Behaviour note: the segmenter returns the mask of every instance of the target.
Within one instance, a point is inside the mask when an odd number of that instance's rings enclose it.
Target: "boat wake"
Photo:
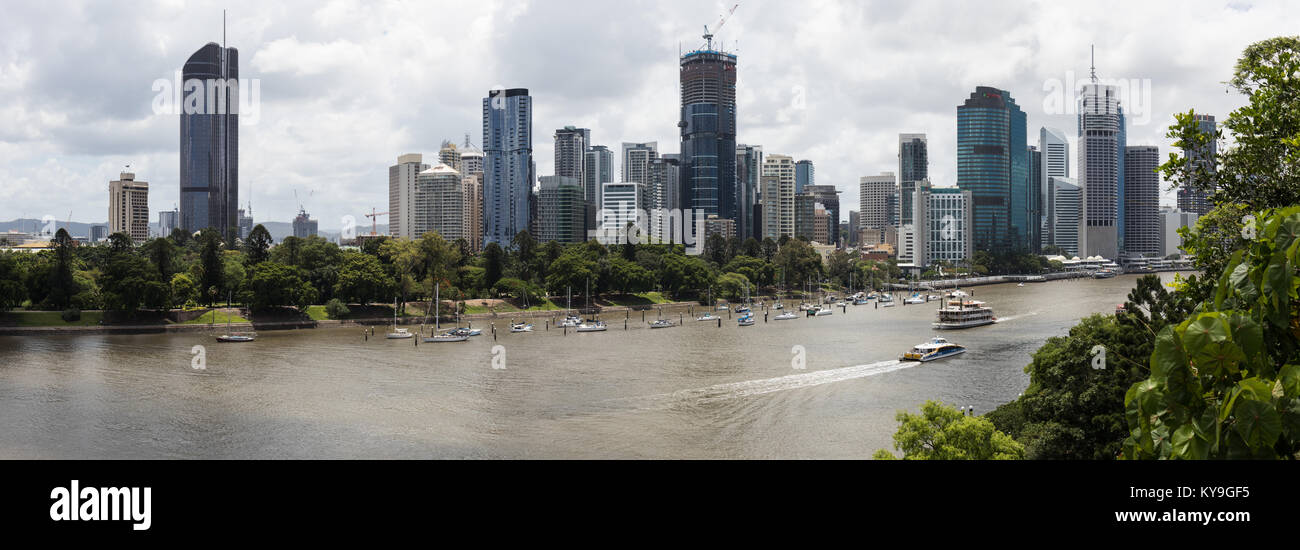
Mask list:
[[[721,384],[699,388],[682,390],[663,394],[616,400],[639,409],[662,409],[685,405],[696,406],[740,398],[820,385],[883,374],[916,366],[922,363],[890,360],[870,364],[802,373],[773,378]]]
[[[1018,319],[1030,316],[1038,315],[1038,312],[1031,312],[1024,314],[1011,316],[1003,318],[999,318],[994,322],[1001,323]]]

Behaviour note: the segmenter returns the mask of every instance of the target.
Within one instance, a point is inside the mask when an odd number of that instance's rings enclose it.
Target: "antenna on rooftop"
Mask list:
[[[1091,81],[1096,84],[1097,79],[1095,67],[1095,43],[1091,47],[1091,65],[1090,69]]]

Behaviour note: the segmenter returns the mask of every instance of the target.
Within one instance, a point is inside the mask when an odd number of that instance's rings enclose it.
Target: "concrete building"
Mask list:
[[[483,222],[483,177],[484,153],[467,140],[465,144],[460,150],[460,163],[461,185],[463,196],[463,211],[464,227],[463,234],[472,252],[478,252],[482,250]]]
[[[422,155],[417,153],[399,155],[395,165],[389,167],[389,232],[392,237],[413,239],[419,237],[416,233],[414,204],[416,188],[416,179],[419,173],[429,169],[429,165],[422,162]]]
[[[879,175],[861,177],[859,185],[860,189],[859,229],[869,229],[878,230],[871,235],[884,239],[888,233],[884,230],[891,228],[896,231],[896,227],[890,224],[891,220],[889,198],[896,195],[896,180],[893,172],[883,172]],[[873,241],[862,241],[861,244],[877,244],[889,241],[879,240]],[[893,241],[890,245],[896,245],[898,241]]]
[[[251,212],[251,205],[248,210],[242,209],[238,209],[238,217],[239,239],[246,239],[251,232],[254,226],[254,222]]]
[[[709,215],[705,220],[705,224],[704,239],[706,240],[715,234],[720,235],[727,240],[736,237],[735,221],[730,219],[720,218],[715,215]]]
[[[648,211],[651,235],[655,242],[682,242],[683,235],[679,234],[675,223],[669,219],[669,212],[678,207],[680,187],[680,156],[675,154],[663,154],[652,160],[649,168],[650,180],[647,184],[648,200],[652,210]]]
[[[938,262],[956,265],[969,260],[973,253],[972,231],[973,209],[972,193],[958,188],[933,188],[928,185],[928,180],[924,180],[925,185],[917,185],[914,201],[914,223],[906,226],[913,235],[915,250],[912,263],[918,267],[933,265]]]
[[[1161,257],[1166,257],[1177,254],[1185,254],[1181,247],[1183,240],[1178,230],[1185,227],[1194,227],[1200,216],[1194,212],[1187,212],[1177,209],[1172,209],[1167,207],[1162,209],[1160,213],[1161,225]]]
[[[621,244],[627,242],[642,242],[636,239],[649,238],[644,232],[648,232],[647,220],[642,217],[646,207],[645,185],[638,182],[624,182],[620,183],[604,183],[602,192],[603,202],[600,214],[601,221],[597,237],[602,244]]]
[[[1083,192],[1083,215],[1085,230],[1080,235],[1081,256],[1099,256],[1110,259],[1117,258],[1123,242],[1123,209],[1124,181],[1125,121],[1116,86],[1097,84],[1095,81],[1083,86],[1078,115],[1079,122],[1078,155],[1078,180]]]
[[[1042,206],[1041,219],[1042,228],[1040,234],[1042,245],[1050,244],[1050,235],[1051,227],[1048,219],[1050,215],[1049,200],[1050,188],[1048,178],[1053,177],[1070,177],[1069,162],[1069,148],[1068,139],[1063,131],[1055,128],[1041,127],[1039,134],[1038,149],[1040,153],[1041,165],[1038,170],[1040,180],[1039,184],[1041,196],[1039,201]]]
[[[584,157],[590,142],[590,129],[570,126],[555,130],[554,139],[554,170],[556,176],[571,177],[577,181],[578,185],[582,185],[585,163]]]
[[[464,195],[461,176],[458,171],[441,162],[417,175],[414,206],[415,212],[415,235],[411,238],[418,238],[429,232],[435,232],[449,242],[464,237]]]
[[[814,240],[816,231],[815,218],[817,206],[816,197],[808,193],[799,194],[794,197],[795,230],[794,237],[798,238],[802,238],[810,241]]]
[[[136,181],[134,173],[122,172],[119,180],[109,182],[109,234],[124,233],[130,236],[133,242],[141,243],[149,238],[148,182]]]
[[[763,190],[764,232],[765,237],[779,238],[783,236],[795,236],[795,206],[796,164],[791,156],[777,154],[770,154],[763,159],[763,177],[776,177],[775,186],[770,193],[766,183]]]
[[[1049,178],[1049,212],[1050,244],[1062,248],[1068,257],[1081,256],[1081,236],[1084,231],[1083,220],[1083,191],[1074,178],[1054,177]]]
[[[839,197],[839,190],[833,185],[814,185],[804,187],[804,193],[811,194],[826,212],[830,224],[830,228],[827,237],[828,241],[818,241],[824,244],[840,244],[842,237],[838,227],[841,215],[841,207]]]
[[[302,239],[318,235],[318,220],[312,219],[304,209],[300,208],[299,213],[292,222],[293,236]]]
[[[916,187],[916,182],[928,179],[928,163],[927,138],[925,134],[911,133],[899,134],[898,156],[899,164],[898,180],[899,184],[899,193],[895,217],[897,225],[907,225],[913,223],[913,217],[912,208],[914,204],[913,197]]]
[[[158,224],[160,237],[165,237],[170,236],[174,229],[179,228],[179,212],[177,208],[170,211],[158,211]]]
[[[613,153],[604,145],[594,145],[589,148],[584,155],[584,167],[582,183],[586,201],[596,209],[602,204],[601,194],[604,183],[614,182]],[[594,217],[588,220],[588,229],[594,229],[597,222]]]

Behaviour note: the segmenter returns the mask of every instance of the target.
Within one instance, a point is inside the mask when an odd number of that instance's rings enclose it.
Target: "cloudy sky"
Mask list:
[[[480,100],[492,86],[528,87],[534,99],[535,155],[539,176],[552,173],[552,130],[569,124],[591,128],[594,142],[616,149],[622,141],[658,141],[661,152],[678,152],[678,52],[699,47],[704,24],[713,24],[735,1],[552,0],[249,2],[229,1],[228,43],[241,51],[241,77],[260,79],[260,112],[255,125],[247,115],[240,129],[240,203],[251,202],[257,221],[290,221],[296,210],[294,190],[323,229],[337,230],[342,216],[387,209],[387,168],[404,152],[435,155],[441,140],[481,140]],[[937,185],[955,185],[955,109],[978,84],[1007,89],[1028,114],[1031,141],[1041,125],[1077,133],[1068,84],[1087,77],[1090,44],[1095,44],[1098,76],[1131,83],[1124,98],[1130,115],[1129,144],[1170,145],[1164,134],[1173,114],[1191,108],[1222,117],[1242,103],[1224,84],[1240,51],[1252,41],[1299,32],[1300,18],[1292,1],[1115,2],[813,1],[746,0],[718,35],[739,57],[739,141],[815,162],[817,183],[838,185],[842,202],[856,206],[858,177],[896,170],[898,133],[928,133],[931,177]],[[6,3],[0,25],[0,220],[48,215],[89,223],[107,220],[107,185],[127,164],[151,186],[150,210],[170,209],[178,200],[178,116],[154,113],[154,81],[171,78],[196,48],[221,38],[221,4],[173,1],[86,2],[48,0]]]

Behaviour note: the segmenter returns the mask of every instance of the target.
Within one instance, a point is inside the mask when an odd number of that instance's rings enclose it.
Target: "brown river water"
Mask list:
[[[635,312],[626,331],[622,313],[604,316],[610,330],[602,333],[547,331],[538,319],[535,332],[486,334],[462,343],[414,344],[413,340],[385,340],[382,327],[367,341],[356,327],[261,332],[253,343],[217,344],[211,333],[0,336],[0,458],[867,458],[878,448],[891,448],[896,412],[935,399],[983,413],[1017,396],[1030,382],[1024,368],[1032,352],[1088,314],[1113,312],[1135,283],[1136,276],[974,287],[975,298],[990,303],[1000,321],[994,325],[942,334],[969,349],[962,355],[924,364],[897,362],[898,354],[938,333],[930,328],[936,305],[853,306],[826,317],[764,322],[760,311],[756,326],[739,327],[724,315],[723,325],[686,318],[684,326],[650,330]],[[805,369],[793,369],[794,347],[802,345]],[[203,346],[204,369],[193,369],[195,346]]]

